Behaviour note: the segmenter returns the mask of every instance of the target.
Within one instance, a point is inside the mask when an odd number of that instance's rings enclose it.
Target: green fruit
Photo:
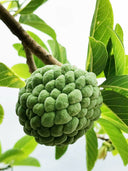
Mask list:
[[[73,144],[76,140],[85,134],[85,132],[93,126],[93,122],[100,117],[100,107],[102,103],[102,97],[99,89],[97,85],[96,77],[94,73],[84,71],[68,64],[65,64],[60,67],[55,65],[48,65],[36,70],[26,81],[26,86],[20,89],[18,100],[16,107],[16,114],[18,115],[21,125],[23,125],[25,133],[29,135],[34,136],[36,141],[41,144],[44,144],[49,146]]]

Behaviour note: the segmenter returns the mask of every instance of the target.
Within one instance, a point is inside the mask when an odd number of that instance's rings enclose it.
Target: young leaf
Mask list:
[[[127,126],[128,124],[128,98],[127,98],[120,94],[116,92],[109,90],[106,90],[102,91],[103,100],[106,105],[122,120]]]
[[[0,124],[3,122],[4,112],[2,105],[0,103]]]
[[[113,144],[116,148],[118,151],[123,161],[124,165],[127,165],[128,163],[128,146],[127,142],[125,138],[120,130],[121,129],[119,129],[108,121],[104,119],[99,119],[97,122],[102,126],[108,135]]]
[[[24,152],[25,155],[27,156],[33,152],[37,145],[37,144],[34,138],[30,136],[25,136],[23,137],[19,140],[17,141],[13,148],[14,149],[19,149]]]
[[[14,166],[29,166],[40,167],[40,163],[39,162],[36,158],[31,157],[27,157],[29,158],[25,158],[24,160],[14,162],[13,165]]]
[[[65,153],[67,151],[68,147],[69,146],[56,146],[55,149],[55,156],[56,160],[60,159]]]
[[[114,113],[109,107],[108,109],[108,105],[107,107],[104,103],[101,108],[102,116],[101,114],[102,118],[103,118],[107,120],[117,127],[118,128],[122,130],[127,133],[128,133],[128,126]]]
[[[24,152],[18,149],[11,149],[5,152],[0,155],[0,163],[11,164],[15,161],[22,160],[25,158]]]
[[[86,157],[87,167],[87,171],[91,171],[93,168],[97,159],[98,153],[98,146],[97,137],[95,132],[92,127],[91,129],[87,131],[86,136]]]
[[[113,90],[114,91],[118,91],[118,92],[123,94],[124,95],[128,95],[128,75],[122,75],[120,76],[114,76],[110,77],[105,81],[101,84],[101,87],[106,88],[104,89],[108,88]]]
[[[116,24],[115,29],[115,31],[117,35],[122,43],[123,45],[123,31],[120,25],[118,24]]]
[[[40,6],[48,0],[38,0],[38,3],[37,0],[31,0],[20,12],[20,14],[29,14],[33,12]]]
[[[98,159],[103,159],[104,160],[107,155],[107,146],[105,145],[103,145],[99,148],[98,153]]]
[[[20,18],[19,22],[23,24],[26,24],[39,30],[47,34],[53,38],[54,39],[56,39],[56,34],[54,30],[48,25],[40,18],[36,15],[34,14],[27,14],[25,15],[21,15]]]
[[[92,55],[90,65],[91,69],[90,67],[90,71],[92,71],[97,75],[98,75],[104,70],[107,60],[108,56],[106,48],[104,44],[100,41],[98,41],[92,37],[90,37],[89,40],[91,48],[91,53]]]
[[[14,72],[5,65],[2,63],[0,63],[0,86],[7,87],[16,88],[20,88],[25,86],[25,82],[20,79]]]
[[[125,53],[124,48],[121,41],[120,40],[116,33],[110,28],[108,28],[108,32],[110,33],[111,37],[113,50],[115,63],[115,67],[116,75],[122,75],[124,74],[125,64]]]
[[[107,43],[110,37],[110,35],[108,31],[107,26],[110,26],[108,27],[113,28],[113,11],[110,3],[109,0],[97,0],[95,10],[92,21],[91,26],[90,32],[90,36],[95,38],[95,39],[100,41],[104,43],[106,46],[107,44]],[[86,64],[86,68],[87,70],[91,69],[89,67],[91,61],[90,57],[91,59],[91,48],[90,43],[88,47],[88,52]]]
[[[14,65],[11,69],[18,75],[22,78],[26,79],[26,78],[30,77],[31,73],[30,75],[29,69],[27,64],[19,63],[21,64],[18,64]]]

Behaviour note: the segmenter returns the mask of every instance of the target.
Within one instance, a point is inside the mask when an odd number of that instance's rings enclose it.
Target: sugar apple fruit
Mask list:
[[[102,98],[100,90],[97,86],[96,75],[91,72],[84,71],[68,64],[65,64],[60,67],[55,65],[48,65],[41,68],[32,73],[31,77],[26,80],[26,86],[20,89],[18,100],[16,107],[16,114],[18,115],[21,125],[23,125],[24,131],[27,134],[35,137],[35,139],[38,143],[48,145],[48,146],[73,144],[77,139],[84,135],[87,130],[92,127],[94,121],[98,119],[100,115],[100,107],[102,103]]]

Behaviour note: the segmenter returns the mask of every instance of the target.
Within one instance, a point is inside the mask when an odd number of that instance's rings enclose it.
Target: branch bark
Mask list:
[[[33,73],[37,68],[35,64],[31,50],[27,47],[25,43],[21,43],[23,44],[26,55],[26,59],[27,59],[26,63],[28,64],[30,74],[31,73]]]
[[[61,66],[62,64],[51,55],[43,48],[34,40],[32,39],[22,27],[8,11],[4,8],[2,4],[0,4],[0,18],[6,25],[11,31],[14,35],[15,35],[30,49],[33,54],[34,54],[41,60],[46,64],[52,64]]]

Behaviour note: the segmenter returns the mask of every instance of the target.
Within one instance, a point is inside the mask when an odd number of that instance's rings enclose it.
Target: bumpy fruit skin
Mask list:
[[[100,107],[102,103],[102,97],[99,89],[97,86],[96,75],[91,72],[86,72],[68,64],[65,64],[60,67],[55,65],[48,65],[42,68],[36,70],[26,81],[26,86],[20,89],[18,100],[16,107],[16,114],[18,115],[20,123],[24,126],[24,132],[29,135],[34,136],[36,141],[41,144],[44,144],[49,146],[60,145],[65,145],[72,144],[79,138],[84,135],[86,131],[92,127],[94,121],[98,119],[100,115]]]

